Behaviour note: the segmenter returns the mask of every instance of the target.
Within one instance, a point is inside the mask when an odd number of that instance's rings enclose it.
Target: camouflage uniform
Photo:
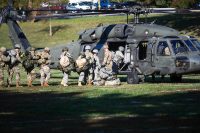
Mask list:
[[[27,53],[28,51],[28,56],[30,56],[28,59],[30,60],[30,64],[31,62],[33,66],[30,70],[27,70],[27,83],[28,87],[32,87],[32,83],[33,81],[36,77],[36,73],[34,69],[34,65],[37,64],[37,61],[39,58],[36,53],[35,50],[35,48],[32,48],[28,49]]]
[[[69,72],[67,72],[63,70],[63,78],[61,82],[61,85],[63,85],[63,86],[68,86]],[[68,60],[69,62],[68,63],[70,64],[70,59],[69,58],[73,58],[71,57],[70,53],[68,53],[68,48],[63,48],[62,53],[60,56],[61,59],[64,56],[68,57]],[[64,67],[62,66],[62,67]],[[63,69],[65,69],[63,68]],[[68,67],[68,66],[67,66]]]
[[[46,46],[44,50],[41,54],[40,52],[40,59],[38,61],[40,65],[40,71],[41,79],[40,77],[41,86],[49,86],[48,83],[49,78],[50,80],[50,70],[49,65],[51,62],[50,57],[51,59],[50,53],[50,49],[47,47]]]
[[[90,52],[91,48],[88,44],[85,48],[85,54],[86,58],[89,62],[90,66],[88,70],[89,71],[85,71],[85,76],[88,77],[88,85],[92,85],[93,73],[94,70],[93,69],[92,65],[94,61],[94,58],[92,53]]]
[[[108,46],[106,43],[104,46],[104,57],[103,61],[102,66],[106,66],[105,67],[110,69],[111,71],[112,69],[112,63],[113,65],[112,58],[112,53],[109,51]]]
[[[9,63],[8,76],[9,74],[8,79],[8,86],[9,88],[12,83],[12,81],[14,73],[16,74],[16,87],[21,87],[20,84],[20,69],[19,65],[22,61],[21,56],[22,58],[23,54],[20,50],[21,50],[21,48],[19,44],[16,44],[15,47],[15,49],[11,50],[10,54],[11,56],[11,62]]]
[[[122,52],[124,51],[124,47],[120,46],[116,52],[115,53],[113,60],[113,64],[112,68],[113,74],[117,74],[118,72],[119,67],[122,62],[124,58],[124,54]]]
[[[4,68],[6,64],[10,61],[10,58],[7,53],[6,48],[2,47],[0,49],[0,86],[3,86],[4,84]]]
[[[96,49],[93,50],[94,55],[93,53],[94,60],[93,64],[94,76],[94,82],[99,81],[100,80],[99,71],[101,66],[98,55],[96,54],[98,54],[98,50]]]
[[[82,82],[85,81],[85,72],[81,70],[79,73],[78,86],[82,86]],[[85,53],[81,53],[81,54],[78,58],[77,60],[84,59],[86,59]]]

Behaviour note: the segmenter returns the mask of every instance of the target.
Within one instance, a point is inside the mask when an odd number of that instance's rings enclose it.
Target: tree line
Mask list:
[[[200,0],[112,0],[110,1],[120,2],[133,1],[143,3],[145,5],[157,7],[168,7],[185,8],[189,8],[193,6],[195,5],[193,4],[200,2]],[[50,2],[54,0],[14,0],[14,4],[15,8],[23,7],[27,7],[34,8],[40,7],[40,4],[43,2]],[[7,1],[9,0],[1,0],[0,7],[1,8],[7,5]],[[67,0],[55,0],[53,1],[58,1],[60,3],[66,3],[69,1]]]

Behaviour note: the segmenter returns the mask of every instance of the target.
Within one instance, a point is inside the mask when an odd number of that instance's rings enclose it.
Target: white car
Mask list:
[[[83,3],[69,3],[69,5],[71,5],[77,8],[77,9],[84,10],[89,10],[90,8],[90,6],[86,5]]]

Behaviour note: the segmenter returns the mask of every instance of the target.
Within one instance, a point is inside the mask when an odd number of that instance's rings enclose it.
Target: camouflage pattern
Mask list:
[[[11,55],[11,63],[7,65],[9,66],[8,73],[9,77],[8,75],[8,86],[9,88],[12,83],[12,80],[15,73],[16,75],[16,79],[15,77],[16,81],[16,87],[19,87],[20,85],[20,66],[19,66],[22,61],[22,57],[25,55],[20,51],[21,50],[17,47],[12,51],[15,52],[15,55]],[[12,59],[16,60],[12,63]]]
[[[63,70],[63,78],[61,82],[61,85],[66,86],[68,86],[68,82],[69,74],[67,73],[70,73]],[[64,47],[62,54],[61,52],[60,58],[64,57],[62,56],[67,56],[68,58],[71,57],[70,53],[66,52],[69,50],[65,48]],[[67,60],[69,61],[71,60]],[[70,63],[71,62],[69,62],[69,63]],[[61,67],[62,67],[62,66],[61,65]],[[64,68],[63,67],[63,69],[64,69]]]
[[[32,85],[33,80],[34,81],[36,77],[36,73],[34,69],[34,66],[33,69],[29,71],[27,71],[27,82],[29,87],[33,86]],[[36,55],[38,54],[35,52],[35,48],[31,47],[29,51],[28,51],[30,55],[30,59],[32,62],[33,63],[35,64],[33,65],[37,64],[37,60],[40,58]]]
[[[6,49],[7,48],[1,47],[0,50],[0,86],[3,86],[4,84],[4,68],[9,61],[10,61],[10,57],[9,57],[7,52]]]
[[[104,48],[104,57],[102,65],[112,70],[112,63],[113,65],[112,60],[112,54],[109,50],[107,46],[107,44]]]
[[[40,58],[38,62],[39,62],[40,66],[40,71],[41,79],[40,77],[41,86],[48,86],[48,82],[50,78],[50,70],[49,65],[51,62],[50,57],[51,59],[51,57],[49,53],[50,52],[48,48],[44,48],[46,49],[41,53],[40,54]]]
[[[94,54],[94,61],[93,65],[94,73],[94,81],[99,81],[100,80],[99,71],[101,66],[99,58],[97,54]]]
[[[86,58],[89,62],[90,65],[88,71],[84,72],[86,73],[85,76],[88,76],[88,82],[90,85],[93,77],[93,73],[94,71],[92,65],[94,61],[94,59],[93,54],[89,51],[91,50],[86,50],[85,52]]]

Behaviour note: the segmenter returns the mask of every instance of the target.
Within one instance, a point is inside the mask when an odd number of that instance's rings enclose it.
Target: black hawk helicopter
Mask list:
[[[59,61],[59,56],[61,52],[61,49],[67,46],[69,50],[75,61],[78,57],[80,52],[84,51],[85,46],[90,45],[92,49],[99,49],[99,57],[102,62],[104,55],[103,49],[103,45],[107,42],[109,45],[109,49],[114,52],[118,49],[119,45],[125,47],[123,64],[118,68],[118,74],[123,74],[127,75],[127,82],[130,84],[137,84],[140,80],[139,75],[170,75],[170,79],[174,82],[181,81],[182,75],[192,73],[198,73],[200,70],[200,54],[199,49],[200,45],[199,41],[193,38],[186,37],[181,37],[178,31],[174,29],[165,26],[157,25],[153,23],[143,23],[139,22],[139,18],[140,14],[146,14],[150,13],[150,10],[136,9],[130,10],[121,10],[117,11],[103,10],[84,11],[83,13],[67,14],[69,16],[79,15],[98,14],[115,13],[119,13],[134,14],[135,23],[122,24],[100,25],[95,28],[85,30],[80,33],[78,40],[67,45],[58,46],[50,48],[51,53],[52,57],[52,64],[49,66],[52,68],[57,68]],[[2,22],[4,22],[8,25],[10,32],[9,36],[12,41],[13,45],[20,44],[23,50],[25,50],[31,46],[26,37],[22,31],[20,27],[16,21],[24,18],[18,15],[16,11],[13,8],[13,0],[8,0],[8,6],[2,10],[1,17]],[[50,11],[48,10],[37,10],[40,11]]]

